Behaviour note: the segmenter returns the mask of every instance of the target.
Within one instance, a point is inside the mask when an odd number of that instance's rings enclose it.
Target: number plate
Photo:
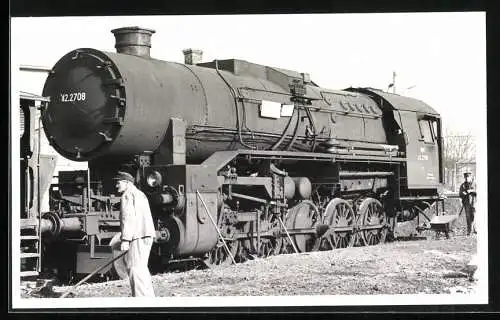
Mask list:
[[[86,97],[86,93],[84,92],[75,92],[73,93],[61,93],[60,96],[60,101],[63,102],[70,102],[81,101],[85,101]]]

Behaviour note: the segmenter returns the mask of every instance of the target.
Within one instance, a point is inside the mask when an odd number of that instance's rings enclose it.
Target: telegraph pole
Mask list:
[[[396,83],[395,81],[396,77],[396,73],[397,72],[393,71],[393,83],[392,81],[393,84],[392,88],[393,90],[394,95],[396,92]]]

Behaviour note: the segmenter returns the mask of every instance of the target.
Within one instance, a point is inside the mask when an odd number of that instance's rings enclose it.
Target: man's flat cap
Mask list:
[[[464,177],[471,176],[471,172],[466,172],[462,175],[464,175]]]
[[[115,177],[112,179],[117,180],[124,180],[132,182],[134,182],[134,179],[132,175],[126,172],[120,171],[119,171]]]

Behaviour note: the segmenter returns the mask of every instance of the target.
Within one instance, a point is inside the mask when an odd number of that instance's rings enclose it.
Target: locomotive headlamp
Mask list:
[[[173,195],[167,192],[168,193],[163,193],[156,196],[155,201],[157,204],[161,204],[164,205],[172,203],[174,200]]]
[[[157,171],[154,171],[149,174],[148,175],[146,179],[147,183],[147,185],[153,188],[154,187],[160,186],[162,182],[162,178],[161,174]]]

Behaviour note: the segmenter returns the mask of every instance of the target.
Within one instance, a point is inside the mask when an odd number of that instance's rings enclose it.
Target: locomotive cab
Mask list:
[[[365,93],[380,101],[380,105],[386,115],[390,117],[394,123],[392,130],[388,130],[393,135],[392,140],[398,142],[400,150],[404,152],[407,159],[406,168],[402,173],[402,177],[406,177],[406,181],[401,186],[410,189],[436,189],[440,183],[443,183],[444,176],[442,158],[442,127],[440,115],[432,108],[420,100],[384,92],[380,90],[369,88],[364,89],[358,88],[349,88],[347,90]]]
[[[423,114],[416,112],[400,110],[401,120],[405,134],[406,142],[407,172],[407,189],[435,189],[440,182],[441,184],[443,179],[440,169],[440,163],[439,152],[441,145],[440,119],[434,115],[430,114]]]

